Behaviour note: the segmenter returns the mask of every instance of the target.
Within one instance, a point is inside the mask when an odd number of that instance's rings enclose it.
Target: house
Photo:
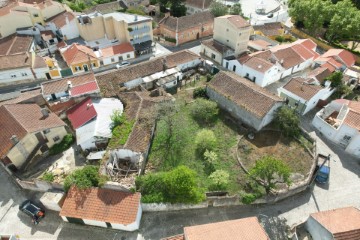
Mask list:
[[[65,7],[60,3],[56,1],[48,0],[36,0],[32,1],[20,0],[18,1],[11,1],[7,6],[0,8],[0,39],[6,37],[15,33],[17,29],[26,27],[26,28],[34,26],[35,24],[39,24],[45,26],[45,21],[58,14],[65,11]]]
[[[271,42],[260,39],[255,39],[257,40],[249,40],[248,45],[249,50],[254,49],[252,50],[259,51],[264,51],[269,49],[273,46]]]
[[[24,90],[16,92],[13,92],[5,94],[1,94],[0,99],[0,106],[7,104],[24,104],[35,103],[40,106],[44,106],[46,103],[41,93],[41,88],[36,88],[38,89]]]
[[[185,2],[186,10],[187,8],[186,14],[189,15],[190,15],[201,12],[208,11],[211,4],[213,0],[186,0]]]
[[[120,88],[125,87],[128,89],[132,89],[141,86],[147,89],[151,89],[155,87],[157,82],[164,78],[170,79],[172,83],[167,80],[167,84],[175,86],[181,80],[184,73],[188,70],[198,67],[202,62],[199,56],[194,53],[187,50],[184,50],[144,62],[128,66],[128,67],[97,74],[96,77],[100,87],[105,97],[114,97],[120,90]]]
[[[324,67],[319,67],[314,69],[308,73],[307,77],[312,79],[316,81],[318,84],[325,85],[325,78],[326,78],[331,75],[331,73],[328,68]]]
[[[11,84],[18,83],[21,81],[27,81],[45,79],[49,79],[48,74],[49,70],[44,61],[41,57],[35,55],[34,48],[34,38],[31,36],[22,35],[18,34],[14,34],[0,40],[0,84]]]
[[[77,25],[77,20],[75,14],[71,12],[63,11],[65,12],[60,13],[57,15],[46,20],[46,25],[50,27],[53,32],[58,34],[63,40],[68,40],[73,39],[79,37],[79,31]]]
[[[118,12],[109,13],[107,14],[102,14],[98,12],[96,12],[89,14],[83,14],[77,17],[77,22],[80,35],[86,42],[86,44],[92,48],[102,48],[121,43],[130,43],[134,48],[137,55],[147,54],[152,52],[152,43],[153,39],[152,26],[152,18],[145,16],[135,15]]]
[[[215,240],[219,239],[226,240],[270,240],[265,230],[259,222],[257,217],[250,217],[246,218],[239,219],[207,224],[184,227],[184,234],[177,235],[175,236],[162,239],[163,240],[210,240],[214,239]]]
[[[286,84],[282,87],[278,88],[278,95],[282,98],[286,98],[288,105],[295,109],[300,114],[304,115],[311,110],[317,106],[319,100],[326,100],[332,95],[336,88],[331,88],[329,83],[325,87],[321,86],[312,79],[306,79],[299,77],[292,79]]]
[[[73,43],[73,44],[66,48],[60,51],[63,58],[66,63],[71,70],[73,74],[77,74],[87,72],[91,70],[100,66],[100,64],[99,60],[94,52],[91,48],[75,43]]]
[[[96,5],[89,8],[84,11],[85,12],[83,13],[90,14],[94,12],[98,12],[102,14],[112,13],[114,12],[118,12],[124,8],[121,6],[121,2],[123,1],[112,1],[114,2],[110,2],[102,4],[96,4]]]
[[[96,98],[92,99],[88,97],[67,111],[67,116],[73,128],[76,132],[76,141],[83,151],[88,150],[94,148],[103,148],[103,144],[104,146],[112,136],[112,130],[111,132],[112,122],[111,117],[114,111],[118,111],[121,115],[123,111],[123,105],[118,99],[112,98]]]
[[[268,37],[274,41],[277,36],[281,36],[285,34],[285,31],[283,26],[281,22],[274,22],[270,23],[265,23],[262,25],[254,25],[253,27],[254,33],[252,34],[259,35]]]
[[[177,46],[181,44],[213,35],[214,17],[210,11],[204,11],[192,15],[179,17],[173,17],[168,14],[159,22],[158,27],[158,31],[160,35],[164,37],[166,41],[172,42]]]
[[[19,169],[22,167],[36,155],[40,155],[46,152],[55,144],[61,142],[62,138],[67,134],[66,125],[58,116],[44,108],[40,108],[37,104],[5,104],[0,107],[0,124],[2,128],[0,136],[0,150],[1,160],[4,165],[14,170]]]
[[[268,50],[252,53],[248,55],[243,55],[237,58],[231,57],[223,60],[223,66],[239,75],[248,79],[258,85],[264,87],[285,77],[308,68],[313,65],[314,61],[319,55],[315,52],[316,44],[307,38],[306,40],[298,40],[290,44],[285,44],[274,46]]]
[[[311,235],[312,239],[316,240],[349,239],[360,239],[360,212],[358,208],[352,207],[346,207],[325,211],[321,211],[310,215],[305,224],[305,228]]]
[[[139,229],[142,214],[142,210],[140,201],[141,195],[140,193],[130,193],[101,188],[91,188],[82,190],[75,187],[72,187],[68,192],[61,210],[60,215],[63,220],[70,223],[75,223],[115,229],[126,231],[134,231]]]
[[[345,149],[345,151],[355,156],[360,157],[360,102],[355,101],[351,101],[344,99],[338,99],[332,101],[316,114],[312,122],[313,126],[325,137],[331,141],[339,145]]]
[[[322,55],[320,56],[323,58],[331,58],[338,62],[342,64],[342,69],[348,68],[354,65],[355,65],[355,56],[350,52],[346,50],[342,49],[330,49]]]
[[[127,60],[135,58],[135,55],[133,46],[129,43],[123,43],[119,44],[100,49],[96,51],[95,52],[96,57],[100,60],[100,65],[105,65],[120,63],[125,60]]]
[[[273,120],[276,110],[284,104],[284,101],[279,97],[241,77],[231,72],[224,72],[222,71],[217,74],[207,86],[206,91],[209,98],[218,103],[219,106],[227,111],[242,122],[258,131],[268,124]]]
[[[94,75],[93,73],[88,73],[86,74],[78,75],[61,79],[44,82],[41,85],[42,95],[48,102],[62,100],[69,100],[67,99],[92,95],[97,96],[100,92],[100,90]]]
[[[244,19],[240,16],[236,15],[226,15],[214,19],[214,34],[212,40],[204,41],[202,42],[200,52],[205,56],[212,59],[218,63],[222,64],[224,58],[231,56],[237,56],[242,53],[246,52],[251,31],[251,25]]]

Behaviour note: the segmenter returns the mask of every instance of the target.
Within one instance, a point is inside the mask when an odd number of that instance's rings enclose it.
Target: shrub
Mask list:
[[[204,161],[205,159],[208,163],[212,164],[216,163],[216,162],[218,159],[218,157],[216,153],[212,151],[206,150],[205,149],[204,156]]]
[[[277,36],[276,35],[275,40],[281,43],[285,41],[284,37],[282,36]]]
[[[88,165],[90,166],[85,166],[84,168],[75,170],[75,171],[66,177],[64,183],[64,190],[67,192],[70,188],[70,187],[74,185],[78,188],[80,189],[84,189],[92,187],[100,187],[107,181],[107,177],[99,174],[99,167],[97,166],[92,166]]]
[[[295,112],[294,110],[288,107],[284,106],[277,111],[275,118],[275,122],[278,126],[283,134],[288,137],[298,137],[300,133],[300,129],[299,124],[300,126],[300,121],[299,117]]]
[[[250,204],[256,200],[257,198],[258,197],[254,194],[250,193],[246,193],[242,195],[242,203],[246,204]]]
[[[73,144],[75,139],[74,138],[72,134],[69,134],[65,135],[61,142],[52,146],[49,150],[49,154],[51,155],[55,155],[60,153],[68,149]]]
[[[51,172],[45,172],[42,177],[41,179],[48,182],[53,182],[55,178],[54,174]]]
[[[211,151],[211,150],[215,149],[217,145],[217,141],[215,135],[213,131],[205,129],[201,129],[197,134],[195,140],[196,147],[200,154],[202,154],[207,150]]]
[[[193,98],[205,98],[205,99],[207,98],[206,91],[206,87],[197,87],[199,88],[195,88],[193,92]]]
[[[208,74],[206,76],[206,81],[208,82],[212,80],[213,76],[214,75]]]
[[[110,117],[112,121],[111,129],[113,130],[115,127],[121,125],[122,123],[126,121],[126,119],[125,114],[124,116],[120,110],[114,110],[112,114],[111,116],[110,114]]]
[[[174,38],[169,37],[165,37],[165,41],[173,43],[176,43],[176,39]]]
[[[215,191],[226,190],[227,190],[229,183],[229,177],[230,177],[229,173],[223,170],[216,170],[216,171],[212,173],[209,177],[210,183],[209,190]]]
[[[199,181],[197,177],[196,172],[184,166],[180,166],[168,172],[151,173],[147,175],[136,178],[136,184],[137,188],[142,194],[142,202],[147,203],[161,203],[159,202],[168,203],[198,203],[204,200],[205,196],[204,194],[204,190],[198,187]]]
[[[132,131],[133,126],[135,121],[134,120],[130,121],[129,120],[125,120],[122,124],[115,127],[112,131],[112,137],[108,145],[111,148],[115,148],[117,147],[125,144],[129,136]]]
[[[218,115],[219,111],[217,104],[217,103],[206,99],[200,98],[199,97],[190,107],[190,111],[193,118],[198,121],[201,121],[205,123],[209,124],[215,121]]]

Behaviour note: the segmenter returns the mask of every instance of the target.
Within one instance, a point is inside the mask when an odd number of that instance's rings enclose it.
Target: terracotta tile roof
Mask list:
[[[163,60],[166,59],[166,64],[168,68],[172,68],[184,63],[186,63],[200,58],[201,57],[187,50],[183,50],[175,53],[137,64],[131,65],[125,68],[106,72],[98,74],[96,76],[98,83],[103,94],[108,97],[116,96],[120,88],[120,85],[129,81],[139,78],[148,76],[155,73],[163,70]]]
[[[81,85],[76,86],[71,88],[70,92],[70,96],[74,97],[97,92],[100,92],[99,88],[96,81],[92,81],[92,82],[85,83]]]
[[[48,66],[42,57],[38,56],[35,56],[35,59],[32,67],[35,69],[40,68],[48,68]]]
[[[331,75],[331,73],[329,69],[323,66],[316,68],[309,73],[308,76],[310,78],[316,78],[321,84],[324,80],[324,79],[330,75]]]
[[[67,18],[69,22],[73,20],[75,17],[74,13],[70,12],[68,12],[64,11],[64,12],[58,14],[51,18],[47,19],[46,23],[47,22],[51,22],[54,23],[57,28],[61,28],[65,26],[66,24],[66,20]]]
[[[7,104],[10,104],[21,103],[30,99],[38,97],[42,97],[40,88],[35,90],[29,91],[28,91],[20,93],[19,95],[12,99],[7,100],[3,101],[0,102],[0,106]]]
[[[301,56],[297,54],[297,52],[290,47],[290,48],[281,49],[272,54],[278,59],[278,61],[282,62],[282,66],[286,69],[288,69],[300,64],[304,61]]]
[[[292,78],[287,84],[283,86],[283,88],[301,98],[307,101],[309,100],[322,89],[322,87],[317,85],[312,85],[307,82],[308,80],[309,79],[299,78]]]
[[[18,68],[22,68],[31,67],[31,57],[26,53],[22,53],[20,54],[4,56],[0,56],[0,70],[13,69]]]
[[[300,44],[295,44],[297,45],[293,45],[291,48],[297,52],[297,54],[301,56],[304,60],[313,59],[318,56],[312,51],[307,49],[307,48]]]
[[[185,4],[196,8],[203,9],[208,9],[213,0],[186,0]]]
[[[160,26],[161,24],[163,25],[167,28],[174,31],[183,31],[192,28],[196,26],[200,26],[202,24],[213,23],[214,21],[214,17],[210,11],[203,11],[205,12],[201,12],[190,15],[177,18],[172,16],[166,17],[159,22]]]
[[[245,19],[238,15],[225,15],[217,18],[223,18],[228,19],[229,22],[235,27],[239,29],[241,28],[245,28],[251,26],[250,23],[245,20]]]
[[[283,30],[283,27],[281,23],[279,22],[274,22],[272,23],[266,23],[263,25],[254,25],[253,27],[254,31],[259,31],[263,33],[264,35],[269,36],[273,36],[280,35],[280,30]]]
[[[263,50],[269,49],[270,46],[271,48],[271,43],[268,42],[260,39],[256,39],[258,40],[251,40],[248,42],[248,46],[251,47],[259,47]]]
[[[135,193],[135,194],[100,188],[91,188],[82,190],[72,187],[67,194],[64,203],[60,212],[60,216],[68,217],[106,222],[117,224],[129,225],[137,220],[137,215],[140,204],[141,193]]]
[[[70,65],[80,63],[88,62],[90,58],[90,60],[96,60],[97,58],[93,50],[88,47],[82,45],[76,44],[78,43],[74,43],[66,49],[62,54],[63,57],[67,64]]]
[[[6,107],[8,105],[5,105],[0,107],[0,126],[1,130],[0,139],[0,158],[3,158],[8,152],[12,147],[13,145],[11,138],[15,134],[19,140],[23,138],[27,133],[27,132],[22,125],[18,122],[16,120],[12,114],[8,111]]]
[[[342,49],[331,49],[322,55],[322,57],[335,57],[338,59],[336,60],[340,60],[347,66],[345,67],[350,67],[354,65],[355,63],[355,59],[354,55],[350,52],[346,50]]]
[[[277,102],[282,102],[283,100],[279,97],[269,92],[265,89],[258,86],[248,80],[237,75],[231,72],[222,72],[224,71],[218,73],[208,85],[208,87],[232,101],[240,107],[253,114],[258,118],[263,118]]]
[[[70,80],[72,87],[75,87],[87,83],[96,81],[95,77],[93,73],[88,73],[86,74],[78,75],[57,80],[47,81],[49,82],[44,82],[41,84],[42,88],[42,94],[45,95],[49,95],[55,93],[59,93],[68,90],[68,83]]]
[[[360,130],[360,102],[356,101],[352,101],[343,99],[337,99],[335,101],[348,106],[349,107],[349,111],[345,117],[343,122],[351,127],[357,129],[359,132]]]
[[[104,14],[116,12],[118,10],[124,9],[121,6],[121,2],[123,1],[113,1],[115,2],[111,2],[102,4],[98,4],[84,11],[86,14],[92,13],[96,11],[101,13]]]
[[[327,68],[331,73],[335,71],[336,69],[334,66],[328,63],[325,63],[320,66],[326,68]]]
[[[226,221],[201,225],[186,227],[184,227],[184,235],[186,240],[243,240],[270,240],[262,226],[259,223],[257,217],[251,217],[247,218]]]
[[[353,207],[347,207],[345,208],[340,208],[332,210],[324,211],[311,214],[311,217],[314,219],[324,227],[331,233],[333,234],[335,240],[349,240],[360,239],[360,212],[357,208]]]
[[[0,39],[0,56],[11,55],[17,54],[24,53],[28,52],[33,41],[33,36],[16,34],[11,35],[4,38]]]
[[[131,52],[135,51],[134,50],[133,46],[129,43],[124,43],[116,45],[101,49],[100,51],[101,51],[103,57],[110,57],[115,55],[120,54]]]
[[[185,240],[184,234],[180,234],[178,235],[173,236],[169,237],[163,238],[160,240]]]
[[[310,39],[299,39],[295,42],[298,43],[302,45],[308,49],[311,50],[316,49],[317,45],[317,44]]]
[[[205,40],[201,42],[204,45],[208,47],[214,51],[216,51],[220,53],[224,53],[223,52],[228,50],[232,50],[231,48],[213,39],[208,39],[210,40]]]
[[[263,59],[255,57],[253,57],[249,59],[242,65],[244,65],[255,70],[256,71],[263,73],[264,73],[272,67],[275,65],[272,63]]]
[[[67,112],[67,117],[71,123],[73,129],[77,129],[96,117],[97,113],[90,97],[88,97],[84,99],[84,100],[77,104],[69,110]]]

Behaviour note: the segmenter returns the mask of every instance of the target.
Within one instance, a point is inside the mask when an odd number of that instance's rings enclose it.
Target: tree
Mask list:
[[[249,172],[249,177],[253,179],[260,180],[265,189],[266,193],[269,194],[271,189],[275,189],[276,183],[285,183],[289,186],[291,182],[289,178],[291,173],[289,166],[282,161],[273,157],[269,156],[265,156],[257,160],[255,165]]]
[[[190,111],[193,118],[199,121],[202,121],[208,124],[216,120],[217,115],[218,117],[219,110],[216,102],[201,98],[198,98],[190,107]]]
[[[181,2],[183,1],[176,0],[178,1],[172,0],[172,2],[170,10],[172,14],[174,17],[178,17],[185,16],[186,14],[187,9],[185,5]]]
[[[205,150],[204,155],[204,160],[208,162],[209,164],[213,164],[217,162],[218,158],[217,154],[213,151]]]
[[[331,87],[337,87],[343,84],[342,83],[343,76],[342,72],[338,71],[336,71],[326,78],[324,79],[330,81],[331,83]]]
[[[210,150],[208,151],[215,149],[217,145],[217,141],[215,135],[213,131],[205,129],[201,129],[197,134],[195,138],[195,141],[196,147],[200,154],[203,155],[206,150]]]
[[[209,187],[210,190],[214,191],[227,190],[229,183],[229,177],[230,177],[229,173],[223,170],[216,170],[216,171],[212,173],[209,177],[209,179],[211,183]]]
[[[223,16],[227,14],[228,12],[228,7],[224,4],[218,1],[214,0],[211,4],[210,6],[210,10],[212,14],[216,17]]]
[[[193,98],[205,98],[205,99],[207,98],[206,89],[205,87],[198,87],[194,89],[193,94]]]
[[[142,202],[149,203],[155,202],[158,203],[162,202],[165,203],[198,203],[204,200],[205,196],[204,193],[204,189],[199,187],[199,180],[195,171],[192,170],[185,166],[178,166],[178,167],[168,172],[151,173],[137,178],[136,183],[137,188],[142,194]]]
[[[297,137],[300,133],[300,126],[299,128],[300,121],[299,116],[294,112],[296,111],[286,106],[282,106],[277,112],[275,118],[275,122],[278,126],[284,135],[288,137]]]
[[[114,110],[112,114],[110,116],[111,122],[112,120],[111,129],[113,129],[118,126],[125,122],[126,120],[125,116],[124,116],[120,110]]]
[[[243,16],[241,5],[240,3],[237,3],[233,5],[232,6],[230,9],[230,14],[233,15],[238,15]]]
[[[81,168],[83,169],[78,169],[76,170],[65,178],[64,185],[64,190],[67,192],[73,184],[74,185],[80,189],[84,189],[92,187],[99,187],[103,185],[106,181],[108,177],[99,174],[99,167],[97,166],[89,166],[91,165]]]

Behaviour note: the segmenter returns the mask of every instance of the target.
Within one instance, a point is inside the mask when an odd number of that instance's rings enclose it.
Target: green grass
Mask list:
[[[125,144],[132,130],[133,126],[135,122],[134,120],[129,120],[125,119],[121,125],[116,126],[112,131],[112,137],[108,145],[109,148],[112,149],[119,147]]]
[[[52,146],[49,150],[49,154],[51,155],[55,155],[60,153],[68,149],[73,144],[75,140],[72,134],[67,134],[62,140],[61,142]]]
[[[41,178],[43,180],[49,182],[53,182],[55,178],[54,174],[51,172],[45,172]]]

